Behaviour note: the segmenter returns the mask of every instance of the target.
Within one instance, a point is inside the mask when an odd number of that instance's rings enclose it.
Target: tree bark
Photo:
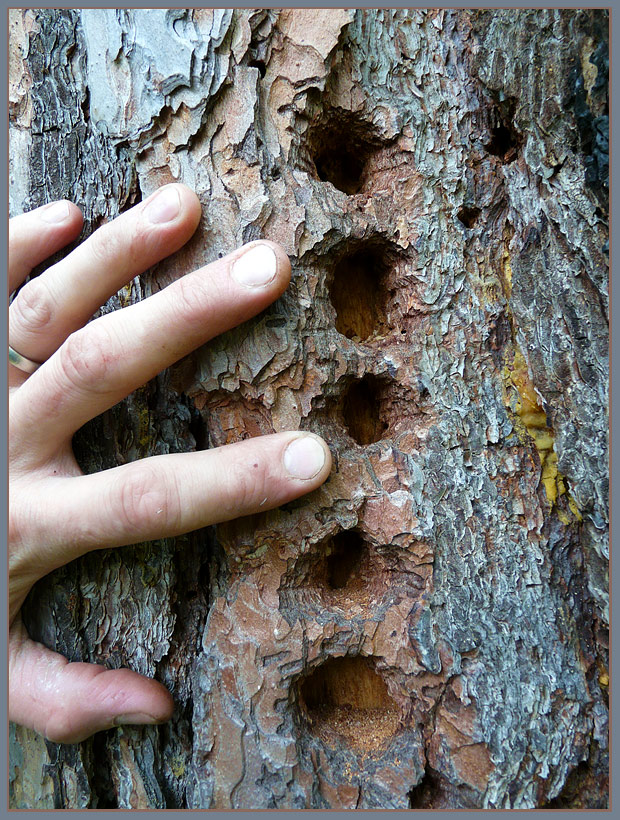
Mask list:
[[[332,448],[335,470],[324,487],[285,508],[173,539],[91,554],[47,577],[34,588],[23,613],[32,636],[71,658],[131,668],[161,680],[175,694],[176,716],[164,727],[114,729],[79,745],[54,745],[19,727],[12,727],[11,800],[17,808],[601,808],[607,806],[608,312],[608,16],[605,10],[69,10],[11,11],[10,115],[11,213],[66,196],[85,211],[84,236],[163,184],[178,179],[196,190],[204,206],[201,224],[186,248],[134,280],[101,310],[110,311],[147,297],[189,271],[260,236],[279,242],[291,257],[294,275],[287,293],[259,317],[197,351],[79,432],[74,446],[84,470],[94,471],[145,456],[213,447],[268,432],[302,428],[322,433]]]

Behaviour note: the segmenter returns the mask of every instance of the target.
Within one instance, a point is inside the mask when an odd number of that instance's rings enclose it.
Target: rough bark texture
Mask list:
[[[16,10],[11,17],[11,208],[14,213],[64,195],[82,205],[87,232],[172,179],[194,186],[203,204],[203,222],[187,248],[139,278],[106,305],[108,311],[146,297],[186,272],[260,236],[280,242],[293,259],[293,280],[287,294],[258,318],[200,350],[81,432],[75,446],[86,471],[154,454],[215,446],[271,431],[302,428],[318,431],[330,442],[336,467],[325,487],[285,508],[180,538],[90,555],[38,584],[25,610],[31,634],[73,658],[131,667],[162,680],[175,694],[177,714],[167,727],[111,731],[77,746],[56,746],[20,729],[13,730],[12,800],[18,807],[363,808],[549,807],[600,808],[607,805],[607,475],[607,233],[608,17],[603,10],[195,10]]]

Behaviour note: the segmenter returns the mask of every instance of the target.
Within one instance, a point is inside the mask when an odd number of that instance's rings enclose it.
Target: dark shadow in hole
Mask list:
[[[259,72],[261,78],[264,78],[266,73],[266,63],[262,60],[257,59],[253,59],[248,62],[248,66],[257,68]]]
[[[433,807],[440,790],[438,781],[427,766],[422,780],[408,793],[409,801],[409,809],[428,809]]]
[[[344,422],[350,436],[359,444],[364,446],[381,440],[388,428],[388,424],[380,418],[381,399],[384,386],[381,380],[369,373],[361,379],[353,382],[344,396],[342,408]]]
[[[93,794],[96,798],[96,805],[98,809],[119,809],[119,803],[109,766],[104,764],[96,767],[92,774],[92,778],[89,785]],[[107,743],[111,733],[101,731],[92,736],[92,743],[93,753],[97,755],[97,760],[110,764]]]
[[[365,182],[365,171],[368,161],[381,145],[381,141],[373,132],[373,127],[356,116],[344,111],[331,111],[327,121],[319,122],[310,129],[308,135],[308,149],[319,179],[331,183],[340,190],[349,195],[353,195],[361,191]]]
[[[90,117],[90,92],[88,86],[85,85],[82,100],[80,105],[82,112],[84,122],[88,124]]]
[[[482,210],[474,206],[464,206],[457,212],[457,217],[462,224],[469,229],[473,228]]]
[[[298,699],[302,718],[308,731],[331,746],[340,747],[344,741],[350,748],[367,751],[383,749],[400,728],[400,715],[398,707],[388,692],[386,683],[376,670],[372,659],[357,656],[330,659],[301,680],[298,686]]]
[[[510,100],[495,109],[493,116],[496,124],[490,131],[490,141],[485,145],[485,149],[489,154],[499,157],[504,164],[512,163],[517,156],[518,151],[522,143],[522,137],[514,125],[513,119],[515,104],[515,100]]]
[[[476,790],[464,784],[453,784],[441,773],[433,768],[427,763],[424,776],[420,783],[408,793],[410,809],[418,810],[422,809],[431,810],[472,809],[479,808],[480,795]]]
[[[186,400],[190,414],[189,429],[196,443],[196,450],[199,451],[208,449],[209,441],[208,425],[204,417],[191,400]]]
[[[338,533],[332,540],[332,552],[327,559],[327,579],[331,590],[344,589],[359,569],[363,553],[363,543],[358,533],[352,530],[345,530]]]
[[[491,131],[491,141],[485,146],[488,153],[503,158],[508,151],[515,146],[513,140],[510,130],[503,125],[499,125]]]

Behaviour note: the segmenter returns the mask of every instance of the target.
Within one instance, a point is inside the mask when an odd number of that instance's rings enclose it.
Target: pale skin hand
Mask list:
[[[56,742],[77,742],[102,729],[125,723],[158,723],[170,719],[174,701],[163,685],[127,669],[111,670],[96,664],[74,663],[27,637],[19,612],[32,585],[49,572],[90,551],[174,535],[283,504],[318,487],[328,477],[332,463],[327,445],[318,437],[297,432],[270,435],[203,452],[157,456],[92,475],[83,476],[71,449],[72,436],[81,425],[110,407],[162,370],[211,338],[259,313],[287,288],[291,264],[279,245],[258,241],[184,277],[144,301],[87,323],[91,316],[106,299],[143,270],[180,248],[197,229],[201,207],[195,194],[183,185],[169,185],[93,234],[64,259],[24,286],[10,306],[9,335],[11,346],[26,358],[45,363],[30,376],[10,365],[9,448],[10,496],[9,505],[10,719],[32,728]],[[9,293],[23,282],[32,268],[78,236],[83,221],[78,207],[65,201],[48,205],[11,220],[9,235]]]

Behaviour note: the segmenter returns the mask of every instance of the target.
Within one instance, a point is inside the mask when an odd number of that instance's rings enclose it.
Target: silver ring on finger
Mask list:
[[[23,356],[9,345],[9,363],[19,369],[29,374],[34,373],[39,368],[41,364],[34,361]]]

